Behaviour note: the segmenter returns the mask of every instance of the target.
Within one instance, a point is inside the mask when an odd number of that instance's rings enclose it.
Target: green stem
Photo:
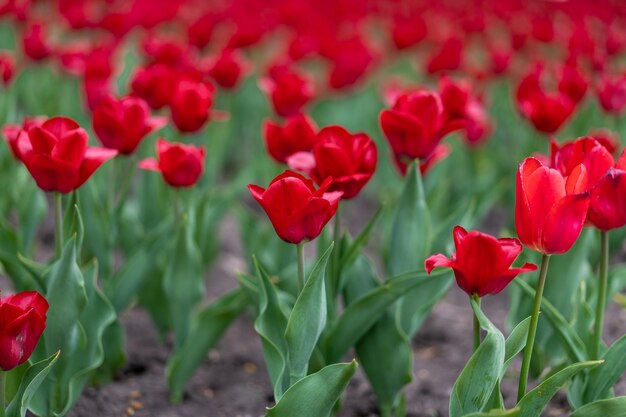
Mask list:
[[[601,259],[599,269],[599,285],[596,309],[596,314],[594,326],[594,335],[591,354],[591,359],[599,359],[601,347],[605,312],[608,288],[608,275],[609,253],[609,240],[608,232],[602,230],[601,235]]]
[[[537,328],[540,307],[547,274],[550,255],[544,254],[542,258],[539,279],[536,290],[527,341],[524,350],[523,360],[520,375],[518,390],[517,403],[525,395],[530,366]]]
[[[305,282],[304,277],[304,243],[303,242],[296,244],[297,248],[298,272],[298,295],[302,291]]]
[[[0,370],[0,417],[4,417],[5,415],[6,399],[5,397],[6,393],[5,394],[6,386],[6,372]]]
[[[477,316],[475,312],[473,312],[473,351],[475,352],[479,346],[481,342],[481,333],[480,324]],[[481,302],[480,298],[476,293],[470,297],[478,304],[476,305],[480,306]]]
[[[54,192],[54,201],[55,223],[55,254],[58,259],[61,255],[64,240],[63,231],[63,221],[62,198],[62,194],[58,192]]]

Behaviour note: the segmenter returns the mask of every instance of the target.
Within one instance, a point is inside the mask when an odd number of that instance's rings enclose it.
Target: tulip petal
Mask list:
[[[66,133],[81,127],[75,121],[69,118],[65,117],[53,117],[44,122],[41,127],[49,132],[58,139],[65,135]]]
[[[155,171],[160,172],[160,169],[158,161],[154,158],[147,158],[142,160],[141,160],[138,165],[140,169]]]
[[[560,199],[556,203],[549,211],[543,220],[543,228],[541,238],[541,243],[544,253],[551,254],[555,254],[567,252],[574,243],[582,231],[590,202],[589,194],[584,194],[568,195]]]
[[[98,147],[87,148],[83,162],[80,168],[80,177],[78,185],[75,187],[77,188],[84,184],[102,164],[108,160],[114,157],[119,153],[115,150]]]
[[[493,279],[486,283],[486,285],[481,288],[481,291],[478,295],[482,297],[486,295],[494,295],[500,292],[516,277],[520,274],[531,272],[536,270],[537,266],[533,264],[529,263],[525,263],[522,267],[518,268],[511,268],[498,278]]]
[[[439,253],[431,256],[426,259],[424,266],[427,273],[430,274],[435,267],[446,267],[455,268],[456,266],[455,262],[444,255]]]
[[[611,169],[600,181],[591,193],[590,205],[588,215],[588,220],[596,227],[601,230],[606,231],[622,227],[626,224],[626,171],[614,169]]]
[[[55,159],[64,161],[70,164],[76,168],[80,167],[87,149],[87,144],[88,140],[87,133],[82,129],[76,129],[69,132],[59,138],[54,148],[52,149],[51,156]]]

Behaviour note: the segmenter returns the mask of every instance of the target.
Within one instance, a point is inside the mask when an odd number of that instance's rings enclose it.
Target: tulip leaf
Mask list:
[[[391,278],[378,287],[370,291],[348,305],[341,316],[327,331],[324,338],[324,343],[327,360],[333,362],[341,358],[379,319],[385,312],[390,305],[414,288],[425,286],[428,282],[439,279],[446,271],[436,273],[429,277],[425,272],[415,271]]]
[[[259,313],[254,323],[254,327],[261,339],[266,364],[273,389],[276,401],[280,400],[289,383],[289,373],[287,372],[287,363],[288,349],[284,336],[287,325],[287,318],[280,305],[280,301],[275,288],[272,284],[267,274],[261,267],[257,259],[253,258],[256,268],[256,272],[260,283],[259,286],[258,297]]]
[[[508,410],[504,410],[496,409],[484,412],[478,412],[465,415],[464,417],[518,417],[520,413],[519,408],[515,408]]]
[[[522,351],[526,345],[527,341],[528,329],[529,331],[531,317],[527,317],[512,330],[505,343],[505,359],[501,377],[503,377],[510,364],[516,355]]]
[[[353,362],[328,365],[316,373],[307,376],[297,382],[287,390],[281,400],[273,407],[268,409],[267,416],[272,417],[329,417],[336,402],[338,401],[357,368],[357,362]]]
[[[599,400],[581,407],[574,411],[569,417],[596,417],[603,416],[610,417],[626,417],[626,396],[615,397],[615,398]]]
[[[325,281],[324,277],[329,258],[334,246],[332,242],[330,246],[317,262],[311,272],[302,290],[297,299],[289,318],[285,332],[285,337],[289,354],[289,365],[291,381],[291,385],[306,375],[309,360],[320,336],[325,327],[327,318]]]
[[[35,393],[41,384],[45,379],[59,357],[59,351],[47,358],[31,365],[26,369],[24,374],[19,382],[18,389],[6,408],[6,417],[25,417],[29,403]]]
[[[505,340],[502,334],[488,319],[480,309],[479,305],[471,299],[471,306],[480,324],[481,328],[487,332],[485,338],[473,354],[457,379],[452,389],[449,411],[450,417],[460,417],[470,413],[481,412],[488,404],[494,390],[497,386],[504,366],[505,354]]]
[[[606,397],[610,389],[623,375],[626,370],[626,334],[616,341],[604,354],[601,358],[605,362],[600,366],[596,367],[589,372],[584,395],[584,403],[589,403]]]
[[[547,319],[561,340],[569,357],[573,361],[580,362],[584,361],[587,356],[585,347],[583,342],[579,337],[571,325],[547,299],[543,297],[541,304],[542,312],[545,313]],[[533,299],[536,291],[521,279],[517,279],[512,281],[522,289],[525,294]]]
[[[204,277],[200,252],[193,238],[194,223],[191,217],[181,219],[177,235],[163,279],[163,289],[167,296],[171,322],[174,330],[176,347],[182,347],[189,333],[192,314],[194,309],[204,296]]]
[[[76,234],[76,246],[81,249],[84,236],[84,225],[83,220],[78,204],[78,194],[74,192],[75,193],[70,194],[71,198],[65,208],[63,223],[64,234],[66,238]]]
[[[22,187],[20,197],[16,200],[19,219],[19,226],[18,231],[19,235],[20,251],[26,254],[30,254],[32,249],[32,245],[37,233],[39,226],[44,219],[48,211],[47,202],[43,192],[31,182],[28,187]]]
[[[215,346],[231,323],[244,311],[248,304],[248,298],[243,289],[235,289],[214,301],[210,304],[194,314],[188,339],[173,355],[168,362],[166,369],[166,379],[171,392],[172,401],[177,403],[181,400],[185,385],[206,357],[209,350]]]
[[[359,254],[367,242],[370,236],[372,231],[384,212],[386,206],[381,205],[374,215],[363,229],[349,245],[347,250],[342,253],[341,262],[341,267],[345,269],[354,263],[358,257]],[[343,286],[339,285],[339,290],[341,290]]]
[[[525,395],[516,405],[521,411],[518,417],[539,417],[544,409],[552,398],[565,383],[576,374],[582,370],[595,367],[602,363],[602,361],[588,361],[574,364],[569,366],[547,378],[536,387]]]

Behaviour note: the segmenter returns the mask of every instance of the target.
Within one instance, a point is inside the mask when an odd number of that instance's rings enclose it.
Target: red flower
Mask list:
[[[585,167],[581,164],[576,167],[569,176],[566,181],[559,171],[545,166],[535,158],[531,157],[525,159],[519,166],[517,177],[515,222],[518,236],[522,243],[532,249],[547,254],[563,253],[569,250],[580,234],[586,218],[589,205],[589,194],[585,192],[587,172]]]
[[[113,90],[110,79],[98,77],[83,77],[83,83],[84,95],[87,106],[91,111],[95,111],[95,110],[103,99],[113,94]]]
[[[143,169],[161,172],[164,179],[168,184],[174,187],[186,187],[193,186],[199,179],[203,173],[204,169],[205,155],[205,148],[168,142],[165,139],[161,138],[157,140],[156,148],[157,152],[157,159],[152,158],[144,159],[139,163],[139,167]]]
[[[17,148],[19,156],[35,180],[38,186],[45,191],[54,191],[62,193],[68,193],[78,188],[106,161],[117,155],[117,151],[96,147],[88,147],[88,135],[76,122],[68,118],[60,117],[55,117],[45,121],[41,126],[34,126],[20,132],[17,139]]]
[[[171,99],[170,107],[172,120],[179,131],[187,133],[192,133],[200,130],[209,119],[210,115],[210,110],[213,100],[214,87],[210,84],[206,83],[183,79],[178,82]]]
[[[133,95],[143,98],[149,105],[152,109],[156,110],[160,109],[169,104],[177,80],[177,76],[174,70],[163,64],[156,64],[149,66],[139,68],[134,75],[131,85]]]
[[[588,215],[588,221],[600,230],[607,231],[622,227],[626,224],[626,154],[623,152],[614,168],[610,168],[591,191],[591,200]]]
[[[419,15],[416,15],[409,18],[399,16],[394,18],[392,22],[391,33],[391,38],[396,49],[401,50],[414,46],[423,40],[427,34],[427,27],[423,18]]]
[[[323,228],[334,215],[341,197],[342,192],[327,192],[333,180],[327,179],[317,191],[312,181],[299,174],[290,171],[286,171],[271,182],[267,189],[252,184],[248,185],[250,193],[266,212],[278,236],[286,242],[295,244],[315,239],[321,232]]]
[[[452,131],[463,127],[463,123],[454,122],[450,123],[447,119],[440,96],[436,93],[420,90],[401,95],[396,101],[392,109],[381,111],[380,120],[381,127],[390,145],[394,155],[394,159],[399,169],[404,173],[408,162],[417,159],[423,162],[430,159],[444,136]]]
[[[448,123],[459,123],[463,125],[465,138],[470,145],[478,143],[485,139],[491,132],[492,128],[492,124],[482,102],[477,97],[472,95],[471,87],[468,82],[460,81],[455,81],[447,77],[442,77],[439,84],[440,92],[443,105],[447,115]]]
[[[426,62],[426,70],[428,74],[432,74],[443,71],[453,71],[458,69],[461,65],[463,57],[462,58],[463,50],[463,41],[456,38],[450,38],[441,44],[440,49],[434,51],[434,53],[430,56]]]
[[[262,91],[269,95],[274,110],[279,116],[286,117],[293,116],[300,112],[304,106],[314,97],[313,83],[306,77],[285,66],[275,66],[270,69],[269,77],[262,78],[259,83]]]
[[[442,254],[433,255],[425,260],[425,270],[430,274],[435,267],[449,267],[453,269],[458,286],[470,296],[477,295],[481,297],[501,292],[518,274],[531,272],[537,269],[536,265],[527,262],[520,268],[509,268],[522,251],[522,246],[517,239],[509,238],[498,239],[490,235],[476,231],[467,232],[463,227],[455,226],[453,234],[456,251],[449,259]]]
[[[375,58],[375,54],[360,36],[356,36],[351,38],[330,43],[322,52],[324,56],[330,60],[330,70],[328,74],[328,84],[331,89],[338,90],[352,86],[362,78],[370,68],[374,62]]]
[[[101,101],[93,113],[93,129],[105,148],[115,149],[122,154],[129,154],[133,153],[143,138],[151,132],[164,126],[167,121],[162,117],[150,117],[149,107],[143,99],[135,97],[125,97],[118,100],[110,95]]]
[[[355,197],[371,178],[375,171],[377,162],[377,151],[375,143],[364,133],[352,134],[340,126],[331,126],[323,129],[319,132],[312,153],[302,153],[296,154],[288,160],[290,168],[302,171],[309,175],[317,184],[321,184],[330,177],[333,181],[328,191],[341,191],[344,199],[350,199]]]
[[[213,61],[208,71],[208,75],[220,86],[227,89],[235,88],[246,71],[246,63],[240,53],[235,50],[224,49]]]
[[[43,116],[38,116],[36,117],[26,117],[23,121],[22,125],[11,124],[7,124],[3,127],[2,132],[8,145],[13,155],[16,160],[21,161],[21,157],[20,152],[18,146],[18,138],[21,131],[28,131],[31,127],[36,126],[40,126],[48,119]]]
[[[11,53],[7,51],[0,51],[0,77],[5,87],[8,87],[15,73],[15,62],[13,57]]]
[[[611,78],[606,76],[602,77],[599,85],[597,89],[597,94],[599,102],[605,112],[620,115],[626,110],[626,75],[619,77]]]
[[[43,24],[39,22],[30,25],[27,29],[22,38],[22,46],[24,54],[29,58],[35,61],[39,61],[48,57],[53,53],[46,38],[45,28]]]
[[[557,169],[562,175],[566,179],[571,175],[576,173],[580,164],[585,167],[584,184],[579,184],[586,191],[592,189],[615,163],[612,154],[606,148],[593,138],[587,137],[568,142],[560,146],[553,139],[551,143],[551,156],[550,154],[551,167]]]
[[[36,291],[24,292],[0,298],[0,369],[6,372],[11,370],[29,359],[46,326],[46,316],[49,306],[47,301]]]
[[[289,156],[299,152],[310,152],[317,138],[316,133],[317,128],[312,120],[307,116],[301,113],[287,118],[283,126],[274,123],[268,120],[264,124],[264,134],[267,151],[273,159],[280,163],[286,163]]]

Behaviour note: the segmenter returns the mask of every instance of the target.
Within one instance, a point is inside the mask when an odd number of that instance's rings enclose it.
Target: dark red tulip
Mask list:
[[[0,369],[5,372],[11,370],[27,361],[32,354],[46,326],[46,316],[49,306],[45,298],[35,291],[24,292],[0,298]]]
[[[131,84],[131,88],[133,95],[143,98],[149,105],[152,109],[156,110],[160,109],[169,104],[178,79],[176,72],[167,66],[160,64],[153,65],[139,68],[135,73]]]
[[[22,48],[25,55],[33,61],[40,61],[48,57],[52,54],[52,50],[48,43],[48,41],[44,25],[39,21],[28,26],[22,38]]]
[[[48,119],[43,116],[37,116],[35,117],[26,117],[23,121],[22,125],[11,124],[7,124],[3,127],[2,132],[8,145],[13,155],[16,160],[21,161],[21,157],[20,152],[18,146],[18,138],[21,131],[28,131],[31,127],[36,126],[40,126]]]
[[[450,38],[441,44],[441,47],[432,54],[426,61],[426,70],[428,74],[433,74],[444,71],[453,71],[458,69],[461,65],[463,57],[462,56],[464,46],[463,41],[457,38]]]
[[[17,139],[17,148],[20,158],[33,177],[40,188],[45,191],[54,191],[62,193],[68,193],[78,188],[106,161],[117,155],[117,151],[98,147],[88,147],[88,135],[76,122],[68,118],[60,117],[55,117],[45,121],[40,127],[36,125],[20,132]]]
[[[424,20],[420,15],[409,17],[402,17],[400,16],[393,19],[391,31],[391,38],[396,49],[401,50],[414,46],[423,40],[427,34],[427,27]]]
[[[553,139],[551,143],[551,167],[557,169],[562,175],[566,179],[577,172],[581,163],[585,169],[585,175],[580,181],[584,181],[584,191],[594,188],[599,181],[615,163],[611,152],[595,139],[590,137],[586,137],[565,143],[560,146]]]
[[[329,191],[341,191],[344,199],[351,199],[355,197],[372,177],[376,169],[377,159],[377,150],[375,144],[367,135],[362,133],[352,134],[340,126],[331,126],[323,129],[319,132],[312,153],[298,153],[288,160],[290,168],[303,171],[313,179],[317,184],[322,184],[327,178],[333,178]]]
[[[451,122],[447,119],[444,107],[440,97],[437,93],[421,90],[401,95],[396,101],[392,109],[381,111],[380,120],[381,127],[392,149],[396,163],[400,171],[405,172],[408,162],[418,159],[423,163],[431,158],[433,153],[445,135],[463,127],[463,123]]]
[[[0,51],[0,77],[5,87],[8,87],[15,74],[15,62],[13,56],[10,52],[6,51]]]
[[[572,102],[577,103],[581,101],[584,97],[588,87],[588,83],[585,77],[579,69],[570,65],[565,65],[560,70],[558,85],[558,91],[569,98]]]
[[[332,179],[328,179],[316,190],[312,180],[308,179],[301,175],[290,171],[286,171],[271,182],[267,189],[252,184],[248,185],[250,193],[266,212],[278,236],[286,242],[295,244],[315,239],[321,232],[323,228],[335,214],[342,192],[327,192],[332,183]]]
[[[157,152],[157,159],[151,158],[145,159],[140,162],[139,167],[143,169],[160,172],[167,183],[174,187],[188,187],[192,186],[197,182],[204,172],[205,154],[205,148],[176,143],[171,143],[162,138],[157,140],[156,148]]]
[[[607,76],[602,77],[597,90],[597,96],[600,104],[605,112],[618,115],[622,114],[626,109],[626,75],[622,75],[624,76],[611,78]]]
[[[519,238],[524,245],[543,254],[555,254],[567,252],[578,238],[584,225],[590,201],[588,192],[585,192],[587,172],[583,164],[578,165],[569,176],[566,181],[559,171],[543,165],[538,159],[531,157],[526,159],[520,164],[517,175],[515,217],[516,230]]]
[[[191,133],[199,131],[209,119],[210,115],[210,110],[213,100],[214,87],[208,83],[183,79],[178,82],[172,96],[170,104],[171,114],[172,120],[179,131],[187,133]]]
[[[286,163],[288,158],[292,155],[299,152],[307,152],[311,151],[317,139],[316,132],[317,128],[315,124],[309,117],[304,114],[297,114],[286,119],[282,126],[271,121],[267,120],[264,124],[264,136],[267,151],[272,158],[280,163]]]
[[[214,59],[208,71],[208,75],[220,86],[227,89],[235,88],[245,73],[247,65],[240,53],[236,50],[225,49]]]
[[[606,174],[602,177],[591,191],[591,197],[588,215],[588,221],[599,230],[606,231],[622,227],[626,225],[626,155],[623,151],[615,166],[609,169]]]
[[[260,87],[269,97],[275,112],[280,116],[287,117],[300,113],[305,105],[310,102],[314,95],[313,83],[305,76],[286,66],[274,66],[270,71],[269,76],[260,80]]]
[[[529,99],[519,104],[522,115],[529,119],[534,126],[538,131],[550,134],[554,133],[559,130],[564,123],[571,116],[575,109],[574,103],[566,96],[559,93],[554,93],[550,94],[543,94],[531,96]]]
[[[333,47],[327,48],[322,52],[325,57],[330,60],[330,70],[328,74],[328,85],[331,89],[338,90],[352,86],[360,80],[372,66],[375,60],[375,55],[370,46],[359,36],[357,36],[344,40],[336,41],[329,44]]]
[[[166,119],[162,117],[150,117],[149,107],[143,99],[135,97],[125,97],[118,100],[110,95],[101,101],[93,113],[93,128],[101,143],[107,148],[116,150],[121,154],[129,154],[133,153],[143,138],[153,131],[163,127],[166,123]]]
[[[430,274],[435,267],[449,267],[453,269],[458,286],[470,296],[476,295],[480,297],[499,293],[519,274],[531,272],[537,269],[536,265],[527,262],[520,268],[511,268],[512,264],[522,251],[522,246],[518,240],[513,238],[502,238],[498,239],[490,235],[476,231],[467,232],[464,228],[457,226],[453,230],[454,243],[456,251],[448,258],[442,254],[433,255],[425,260],[425,270]]]
[[[471,87],[468,82],[460,81],[455,81],[447,77],[441,77],[439,84],[440,93],[445,112],[448,123],[459,123],[463,125],[464,137],[470,145],[476,144],[484,140],[491,133],[492,127],[492,123],[485,109],[483,104],[478,97],[472,94]]]

